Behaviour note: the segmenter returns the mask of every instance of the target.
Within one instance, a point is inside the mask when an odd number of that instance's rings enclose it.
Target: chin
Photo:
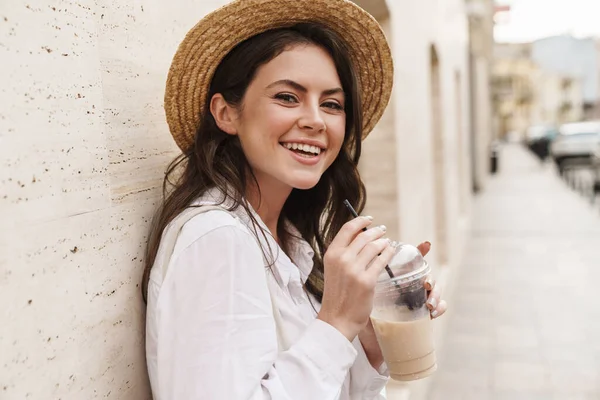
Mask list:
[[[301,190],[308,190],[314,188],[316,185],[316,181],[315,183],[309,184],[300,184],[292,186],[296,189]]]
[[[320,177],[315,178],[314,176],[313,178],[299,179],[295,179],[290,181],[290,186],[296,189],[301,190],[308,190],[313,188],[316,186],[320,179]]]

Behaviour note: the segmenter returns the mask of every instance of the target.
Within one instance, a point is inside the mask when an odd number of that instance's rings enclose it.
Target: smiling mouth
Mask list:
[[[324,149],[318,147],[305,144],[297,143],[280,143],[283,147],[299,155],[307,158],[319,156]]]

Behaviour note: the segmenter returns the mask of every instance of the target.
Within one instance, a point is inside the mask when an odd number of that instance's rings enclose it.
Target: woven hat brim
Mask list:
[[[265,31],[305,22],[321,23],[334,31],[345,41],[357,74],[362,98],[363,120],[363,139],[369,134],[380,118],[389,102],[393,81],[393,64],[390,50],[384,34],[380,26],[372,16],[355,4],[347,0],[237,0],[222,7],[204,17],[189,31],[176,52],[168,74],[165,96],[165,109],[168,126],[175,141],[183,152],[193,145],[196,132],[202,118],[203,107],[206,103],[210,84],[216,68],[223,59],[236,45],[249,38]]]

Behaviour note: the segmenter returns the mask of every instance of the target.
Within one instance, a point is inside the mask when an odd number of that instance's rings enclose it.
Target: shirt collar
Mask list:
[[[290,234],[291,238],[290,255],[293,261],[294,261],[300,272],[302,282],[305,283],[313,268],[314,264],[313,258],[315,254],[314,250],[310,244],[303,238],[297,228],[291,222],[286,222],[286,229]]]
[[[269,230],[249,203],[248,207],[253,216],[265,233],[264,237],[260,231],[257,236],[263,248],[268,252],[270,246],[273,252],[274,260],[274,264],[271,268],[276,278],[283,287],[287,286],[290,280],[291,275],[294,274],[292,263],[296,266],[300,274],[300,278],[304,284],[313,268],[314,250],[307,241],[303,239],[300,233],[294,225],[286,220],[286,229],[290,234],[290,257],[288,257],[277,243]],[[220,204],[225,208],[231,208],[235,202],[230,196],[226,196],[219,188],[211,188],[205,192],[203,196],[193,203],[197,205],[204,204]],[[242,222],[250,231],[254,236],[255,234],[251,218],[243,207],[238,207],[229,212]]]

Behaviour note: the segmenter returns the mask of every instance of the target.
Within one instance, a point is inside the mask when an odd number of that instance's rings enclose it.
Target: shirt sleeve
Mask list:
[[[357,350],[339,331],[321,320],[314,320],[299,339],[287,351],[278,354],[276,331],[263,257],[254,237],[237,226],[221,226],[207,233],[182,250],[171,265],[160,290],[158,301],[157,385],[158,393],[154,393],[156,400],[245,399],[337,399],[345,379],[357,355]]]
[[[352,342],[358,353],[355,363],[350,370],[350,398],[353,400],[385,400],[385,396],[382,395],[382,392],[389,379],[389,374],[387,366],[384,362],[379,369],[375,370],[371,365],[368,359],[358,337]]]

